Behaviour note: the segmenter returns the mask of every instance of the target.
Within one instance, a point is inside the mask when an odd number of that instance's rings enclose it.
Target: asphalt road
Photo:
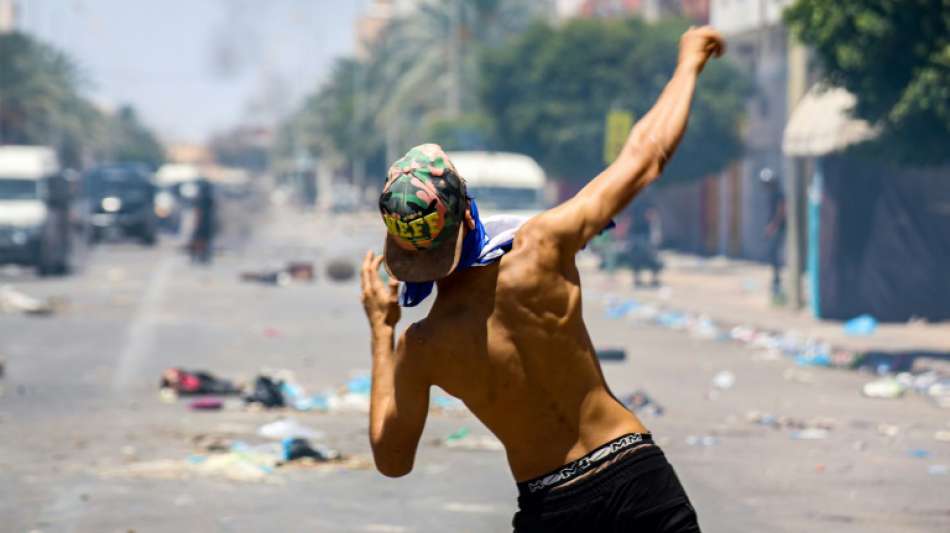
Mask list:
[[[0,355],[7,363],[0,390],[0,531],[124,532],[237,531],[507,531],[515,508],[515,489],[501,452],[446,448],[434,442],[465,426],[478,436],[488,433],[469,413],[431,415],[412,475],[396,480],[384,478],[370,468],[280,468],[259,482],[233,481],[211,476],[168,477],[129,473],[130,465],[161,460],[181,461],[196,452],[195,437],[205,434],[255,442],[255,428],[287,413],[245,411],[230,402],[221,412],[189,412],[185,402],[164,403],[156,386],[162,369],[173,366],[206,369],[227,378],[250,378],[263,369],[288,369],[311,391],[336,387],[369,365],[367,330],[359,307],[356,280],[335,284],[322,275],[325,264],[335,256],[357,260],[369,245],[378,245],[379,231],[375,219],[348,214],[324,218],[290,213],[241,222],[257,229],[243,246],[234,240],[210,268],[191,266],[172,242],[148,250],[132,243],[113,243],[96,248],[86,269],[68,278],[41,280],[24,273],[3,272],[0,281],[35,296],[64,296],[68,305],[51,318],[0,314]],[[625,292],[595,273],[585,273],[585,313],[596,344],[626,348],[628,360],[604,364],[607,378],[617,396],[642,388],[665,409],[663,415],[644,418],[679,473],[707,532],[894,531],[950,531],[950,475],[939,475],[939,465],[950,465],[950,443],[935,440],[935,431],[949,429],[947,414],[916,395],[897,400],[872,400],[859,396],[860,386],[870,377],[852,372],[796,368],[787,360],[772,360],[733,343],[699,339],[686,333],[605,317],[604,301]],[[369,458],[365,414],[299,413],[294,418],[326,433],[326,443],[355,458]],[[241,270],[279,265],[288,260],[315,260],[320,276],[314,284],[277,287],[240,282]],[[830,426],[825,439],[795,440],[789,428],[775,429],[747,421],[751,410]],[[727,390],[714,389],[710,380],[722,369],[733,372],[736,384]]]

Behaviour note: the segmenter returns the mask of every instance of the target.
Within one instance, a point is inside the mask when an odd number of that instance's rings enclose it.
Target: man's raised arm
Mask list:
[[[709,57],[722,55],[724,43],[718,32],[707,26],[700,28],[691,28],[681,37],[678,63],[675,72],[653,107],[633,128],[621,152],[613,163],[572,198],[559,206],[539,216],[536,223],[554,235],[563,252],[574,253],[606,227],[611,219],[616,215],[644,188],[658,178],[684,133],[698,76]]]
[[[398,284],[392,279],[387,286],[379,279],[378,270],[384,257],[368,252],[361,270],[362,299],[371,330],[372,356],[372,373],[369,432],[375,463],[380,473],[394,478],[409,473],[413,466],[417,446],[424,427],[428,411],[430,383],[426,378],[419,353],[410,354],[410,336],[408,331],[394,347],[394,331],[400,315],[397,293]]]

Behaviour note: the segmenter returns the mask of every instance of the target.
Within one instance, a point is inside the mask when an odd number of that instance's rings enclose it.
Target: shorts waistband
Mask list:
[[[517,483],[519,494],[529,495],[554,488],[571,480],[599,465],[604,463],[623,451],[638,446],[646,444],[653,444],[652,433],[632,433],[624,435],[599,447],[582,457],[558,468],[549,473],[527,481]]]

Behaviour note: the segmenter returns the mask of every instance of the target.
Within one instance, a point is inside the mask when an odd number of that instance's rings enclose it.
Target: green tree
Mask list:
[[[107,116],[81,95],[82,78],[76,66],[66,54],[23,33],[14,32],[0,35],[0,144],[33,144],[48,145],[57,148],[64,165],[78,167],[88,160],[141,161],[158,165],[163,158],[161,147],[153,135],[139,120],[132,108],[124,107],[114,116]]]
[[[852,110],[855,116],[883,126],[883,136],[867,145],[868,151],[901,161],[926,164],[950,161],[950,0],[863,0],[859,2],[842,2],[831,0],[799,0],[785,11],[785,19],[797,37],[813,49],[820,63],[823,77],[833,85],[844,87],[857,96],[857,106]]]
[[[66,55],[22,33],[14,32],[0,36],[0,143],[13,144],[43,144],[59,147],[68,165],[77,163],[84,147],[89,147],[91,139],[101,138],[101,124],[96,123],[100,117],[97,111],[79,96],[79,76],[74,64]]]
[[[165,156],[163,147],[152,132],[140,120],[135,110],[131,106],[125,105],[120,108],[110,121],[112,142],[109,158],[116,162],[141,162],[156,168],[164,162]]]
[[[542,6],[531,0],[436,0],[424,3],[407,17],[392,21],[382,32],[372,47],[367,61],[340,59],[326,82],[304,102],[299,111],[282,125],[275,150],[275,161],[287,161],[304,147],[310,154],[341,158],[348,162],[363,161],[369,173],[380,174],[385,170],[387,150],[391,156],[413,144],[432,138],[445,139],[448,145],[471,147],[488,139],[490,121],[478,117],[481,111],[478,87],[481,47],[487,43],[498,44],[527,27],[542,11]]]
[[[485,107],[496,120],[499,147],[532,155],[554,175],[577,181],[588,179],[604,167],[603,154],[606,115],[613,109],[630,111],[637,117],[643,116],[653,104],[675,67],[678,39],[686,25],[680,21],[669,21],[649,26],[638,19],[622,20],[575,20],[561,27],[538,24],[508,46],[489,52],[484,62],[482,94]],[[742,144],[737,129],[751,84],[726,62],[716,61],[706,66],[695,97],[689,128],[678,151],[667,168],[665,182],[701,177],[720,170],[739,155]]]

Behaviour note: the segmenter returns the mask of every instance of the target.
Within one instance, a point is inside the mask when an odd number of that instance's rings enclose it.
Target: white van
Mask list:
[[[82,223],[78,222],[74,225],[70,187],[74,185],[60,167],[56,153],[52,148],[41,146],[8,146],[0,146],[0,264],[7,263],[34,266],[40,275],[63,273],[70,271],[75,231]]]
[[[479,208],[483,215],[504,213],[525,216],[532,216],[546,209],[550,205],[545,173],[538,163],[528,155],[504,152],[460,151],[448,153],[449,157],[459,174],[465,181],[468,192],[477,200]]]

